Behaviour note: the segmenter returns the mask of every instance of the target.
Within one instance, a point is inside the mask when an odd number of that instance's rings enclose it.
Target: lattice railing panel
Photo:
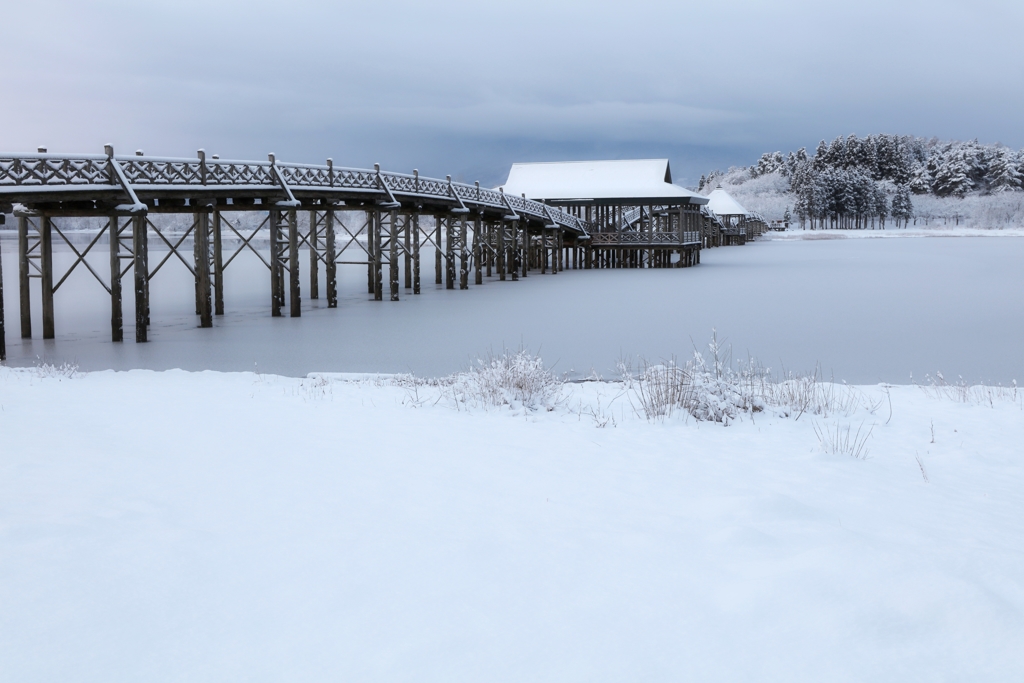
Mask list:
[[[184,189],[199,186],[265,187],[279,185],[282,179],[289,187],[382,192],[385,184],[392,194],[426,196],[505,211],[509,208],[530,218],[547,222],[553,220],[559,225],[585,233],[589,227],[586,222],[561,210],[530,200],[471,185],[403,174],[315,165],[209,159],[179,159],[134,156],[114,158],[129,186]],[[40,187],[97,186],[107,190],[121,183],[109,157],[84,155],[67,157],[49,154],[34,155],[0,155],[0,195],[20,187]]]

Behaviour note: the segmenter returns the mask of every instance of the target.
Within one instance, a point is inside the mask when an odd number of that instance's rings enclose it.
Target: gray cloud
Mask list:
[[[518,2],[514,4],[391,2],[367,3],[227,1],[76,2],[3,0],[4,69],[0,70],[0,149],[25,152],[40,144],[75,151],[97,150],[104,143],[163,154],[191,154],[199,146],[231,156],[260,157],[273,150],[283,158],[362,165],[376,161],[496,180],[512,160],[585,156],[670,156],[678,176],[695,176],[708,167],[750,162],[758,152],[804,145],[843,133],[898,132],[1024,144],[1017,114],[1024,104],[1024,69],[1015,34],[1024,23],[1024,9],[1016,2],[863,2],[843,7],[821,2],[723,1],[692,6],[668,2]]]

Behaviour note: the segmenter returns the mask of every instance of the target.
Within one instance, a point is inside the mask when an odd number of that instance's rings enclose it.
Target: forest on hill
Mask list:
[[[902,227],[910,223],[967,225],[992,228],[1024,224],[1024,152],[998,144],[982,144],[977,141],[943,141],[933,138],[881,134],[864,136],[839,136],[831,142],[821,141],[811,155],[805,147],[785,154],[779,151],[763,154],[755,165],[714,172],[702,177],[698,189],[706,193],[721,185],[749,208],[771,219],[787,218],[810,228],[860,228],[885,227],[889,220]]]

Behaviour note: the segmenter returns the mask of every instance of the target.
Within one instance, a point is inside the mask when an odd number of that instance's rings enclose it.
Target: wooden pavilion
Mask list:
[[[679,267],[699,264],[702,224],[700,208],[708,202],[708,198],[672,183],[668,159],[522,163],[513,164],[503,188],[506,194],[523,197],[561,208],[590,223],[590,234],[585,236],[565,236],[565,243],[558,247],[570,267],[595,268],[644,267]]]

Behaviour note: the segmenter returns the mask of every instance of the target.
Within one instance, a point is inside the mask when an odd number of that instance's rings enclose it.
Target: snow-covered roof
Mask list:
[[[738,215],[747,215],[749,212],[727,192],[719,186],[715,190],[710,193],[709,198],[708,206],[713,212],[719,216]]]
[[[525,194],[528,199],[561,202],[596,200],[648,203],[681,203],[706,204],[708,198],[671,183],[671,174],[668,159],[645,159],[640,160],[583,161],[571,162],[516,163],[512,166],[507,180],[503,187],[506,193],[516,195]]]

